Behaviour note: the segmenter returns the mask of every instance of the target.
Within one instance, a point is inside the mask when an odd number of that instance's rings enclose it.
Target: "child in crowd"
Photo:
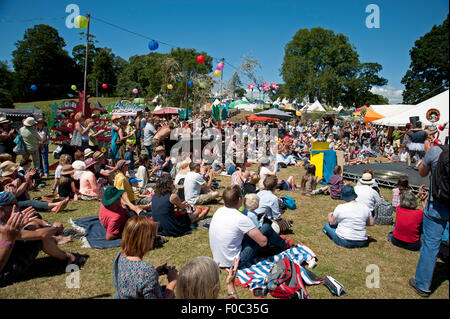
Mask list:
[[[401,193],[410,189],[408,179],[405,177],[400,177],[398,180],[396,187],[397,185],[397,187],[392,190],[392,204],[394,208],[397,208],[399,206],[400,202],[400,195]]]
[[[330,190],[330,195],[332,199],[339,200],[342,188],[344,186],[344,182],[342,174],[342,167],[338,165],[337,164],[334,168],[333,173],[329,180]]]
[[[55,171],[55,178],[54,183],[52,187],[52,193],[55,193],[59,183],[61,176],[61,172],[64,165],[71,164],[72,162],[72,158],[70,155],[66,154],[62,154],[60,157],[59,161],[59,165],[57,167]]]
[[[170,162],[170,157],[166,157],[165,152],[165,148],[162,146],[157,146],[155,150],[156,155],[153,160],[154,176],[155,174],[158,178],[159,177],[165,172],[169,172],[170,170],[169,166]]]
[[[64,165],[61,171],[61,177],[58,184],[58,194],[61,199],[64,199],[68,197],[74,200],[78,200],[78,196],[79,194],[78,190],[75,185],[75,182],[73,178],[74,170],[72,166],[73,165],[67,164],[65,165]]]
[[[255,171],[251,171],[250,174],[249,178],[244,182],[243,189],[246,195],[247,194],[255,194],[260,191],[259,190],[257,186],[258,183],[260,179],[259,175]]]
[[[301,191],[302,195],[304,195],[311,196],[311,195],[327,193],[328,191],[328,187],[326,186],[316,189],[317,187],[318,182],[320,182],[323,178],[319,179],[315,176],[316,170],[316,169],[315,165],[311,164],[306,168],[306,172],[301,181]]]
[[[409,154],[408,150],[407,150],[406,146],[403,146],[400,153],[400,161],[403,162],[408,162]]]
[[[259,202],[260,200],[257,194],[246,194],[244,200],[244,207],[243,214],[250,218],[256,227],[260,228],[262,226],[263,222],[263,218],[256,213],[256,210],[259,206]]]
[[[127,147],[126,151],[124,155],[124,159],[130,161],[129,165],[128,166],[128,172],[129,176],[133,176],[134,175],[135,165],[135,147],[136,149],[135,143],[134,143],[131,141],[127,141]]]

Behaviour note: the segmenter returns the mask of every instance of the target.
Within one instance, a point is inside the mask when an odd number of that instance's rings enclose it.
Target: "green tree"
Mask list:
[[[370,95],[370,88],[375,85],[384,85],[388,82],[377,74],[383,68],[377,63],[361,63],[356,49],[344,34],[336,34],[332,31],[318,27],[310,30],[306,29],[298,30],[291,41],[285,47],[285,54],[280,74],[283,78],[284,82],[282,94],[301,101],[306,97],[306,101],[313,102],[317,99],[322,103],[333,106],[342,103],[348,105],[356,105]]]
[[[13,108],[13,98],[11,90],[12,88],[13,77],[13,73],[9,68],[7,62],[1,61],[0,62],[0,108]]]
[[[442,24],[438,26],[434,25],[430,31],[415,42],[414,46],[410,51],[411,62],[409,68],[400,82],[406,86],[403,92],[403,102],[406,104],[416,104],[444,91],[449,88],[449,67],[450,63],[449,54],[449,18],[447,14],[447,17]]]
[[[60,37],[57,30],[47,25],[37,25],[26,30],[23,39],[15,43],[16,48],[13,52],[13,64],[16,76],[16,79],[13,90],[15,99],[22,100],[41,100],[65,97],[70,90],[70,85],[81,75],[77,72],[73,59],[69,56],[68,52],[63,49],[66,45],[64,39]],[[33,83],[39,88],[35,91],[29,90]]]

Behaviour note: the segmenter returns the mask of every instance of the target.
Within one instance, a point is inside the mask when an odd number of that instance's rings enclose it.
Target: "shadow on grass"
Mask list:
[[[15,278],[11,281],[6,282],[6,286],[21,282],[32,280],[39,278],[51,277],[61,275],[66,273],[66,269],[67,265],[65,261],[61,261],[51,257],[47,256],[41,258],[35,259],[27,271],[18,278]],[[87,260],[89,256],[83,255]]]
[[[449,271],[448,273],[449,268],[447,267],[449,267],[448,263],[440,262],[442,261],[437,261],[436,264],[430,289],[433,294],[444,282],[449,280]]]

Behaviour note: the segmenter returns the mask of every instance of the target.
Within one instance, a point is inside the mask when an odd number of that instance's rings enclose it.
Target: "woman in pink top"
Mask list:
[[[96,161],[92,158],[88,158],[85,162],[86,168],[85,172],[81,175],[80,180],[80,185],[79,192],[83,200],[96,200],[102,198],[102,187],[98,183],[95,174],[95,167]]]

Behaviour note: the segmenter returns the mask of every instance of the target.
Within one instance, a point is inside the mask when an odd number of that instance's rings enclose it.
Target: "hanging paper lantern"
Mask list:
[[[219,77],[221,75],[221,71],[219,70],[215,70],[214,72],[214,76]]]
[[[167,87],[170,91],[171,90],[173,89],[173,85],[172,84],[168,84]]]
[[[196,57],[198,63],[203,64],[205,61],[205,57],[203,55],[199,55],[198,57],[197,55],[197,59]]]
[[[107,89],[108,87],[109,86],[105,83],[103,83],[102,86],[103,89]]]
[[[221,71],[222,69],[223,71],[224,65],[224,64],[225,63],[221,62],[217,64],[216,69]]]
[[[85,17],[81,15],[77,15],[79,16],[75,17],[74,22],[75,27],[79,29],[83,29],[87,27],[88,25],[88,19]]]
[[[153,40],[151,40],[148,44],[148,48],[152,51],[157,50],[159,46],[159,43],[157,41]]]
[[[132,91],[133,94],[138,94],[138,89],[136,88],[135,87]]]
[[[187,84],[189,87],[193,86],[193,82],[192,81],[188,81]]]
[[[33,84],[33,85],[30,86],[30,89],[34,91],[38,90],[37,89],[37,86]]]
[[[201,82],[200,84],[199,82],[199,87],[203,89],[206,88],[206,83],[205,82]]]
[[[77,90],[77,86],[76,85],[72,85],[71,88],[72,90],[76,91]]]

